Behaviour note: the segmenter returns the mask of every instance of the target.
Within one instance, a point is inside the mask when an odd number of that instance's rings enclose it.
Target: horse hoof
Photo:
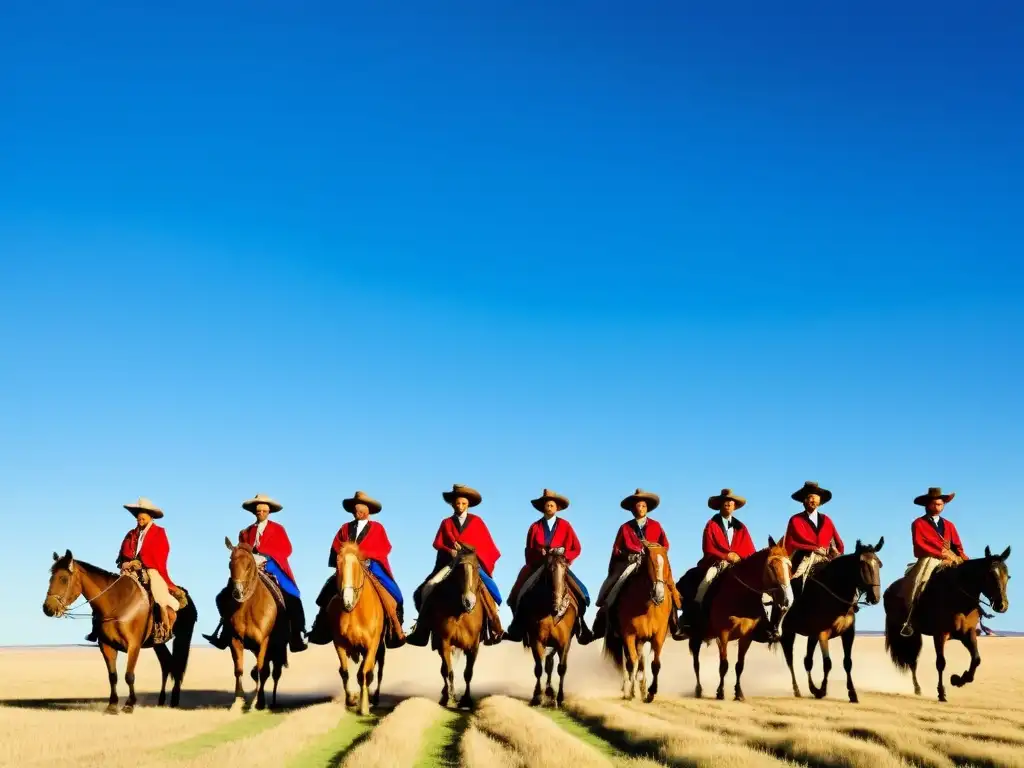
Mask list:
[[[258,711],[262,711],[266,709],[266,702],[264,701],[260,701],[258,700],[255,705],[255,709]]]
[[[115,715],[119,714],[119,710],[116,704],[109,704],[105,710],[105,714],[110,715]]]
[[[793,691],[794,697],[801,698],[802,698],[802,694],[800,690],[796,688],[795,687]]]
[[[950,679],[951,684],[955,687],[962,687],[964,683],[960,675],[956,674],[953,674]]]
[[[472,709],[474,705],[474,700],[468,696],[464,696],[459,700],[458,707],[462,709]]]
[[[737,693],[734,698],[734,701],[739,702],[745,702],[745,696],[741,693]]]
[[[723,700],[725,699],[724,690],[720,690],[716,692],[716,699],[719,700]]]
[[[922,691],[920,687],[915,687],[914,692],[916,696],[920,696],[922,695]]]
[[[123,706],[121,711],[125,714],[132,714],[134,710],[134,705],[128,704]]]
[[[449,702],[449,697],[446,695],[442,695],[439,700],[439,705],[442,707],[447,707]]]
[[[359,702],[358,697],[350,694],[350,695],[346,696],[346,706],[351,708],[356,707]]]
[[[536,695],[529,702],[530,706],[535,707],[540,706],[542,700],[540,696]]]
[[[849,698],[850,703],[857,704],[859,703],[859,699],[856,693],[850,693]]]
[[[556,693],[554,689],[553,688],[549,688],[545,690],[544,694],[547,698],[551,699],[555,698]]]
[[[820,700],[826,698],[827,692],[824,690],[817,690],[813,692],[815,698]]]
[[[651,703],[654,701],[656,693],[652,692],[648,692],[647,697],[646,695],[645,702],[647,703]]]

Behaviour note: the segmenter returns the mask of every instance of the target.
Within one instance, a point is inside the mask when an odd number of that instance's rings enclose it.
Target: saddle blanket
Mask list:
[[[275,579],[280,589],[296,598],[300,598],[301,594],[297,586],[278,565],[274,560],[268,557],[265,564],[265,572]]]
[[[543,566],[535,569],[524,581],[519,593],[519,600],[533,588],[535,587],[541,576],[544,570]],[[572,582],[584,598],[584,608],[589,607],[590,603],[590,598],[589,593],[585,586],[572,571],[568,568],[568,575]]]
[[[441,568],[424,583],[420,591],[420,603],[426,600],[432,590],[443,581],[451,574],[452,569],[450,565],[446,565]],[[481,580],[498,606],[502,604],[502,599],[497,585],[492,578],[488,575],[480,568],[478,572]]]

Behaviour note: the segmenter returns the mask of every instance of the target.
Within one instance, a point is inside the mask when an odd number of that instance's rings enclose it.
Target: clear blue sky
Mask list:
[[[1023,544],[1017,493],[1023,456],[1021,437],[1024,67],[1020,46],[1024,15],[1019,3],[753,3],[680,4],[538,3],[277,4],[220,4],[7,4],[0,27],[0,559],[5,607],[0,643],[79,642],[87,626],[44,618],[40,608],[53,549],[109,567],[132,520],[121,504],[143,494],[167,510],[172,576],[196,595],[204,632],[216,624],[213,596],[227,576],[223,539],[252,520],[238,505],[257,491],[277,497],[296,551],[292,561],[310,614],[344,498],[359,487],[382,500],[398,579],[408,596],[434,560],[429,541],[446,510],[439,493],[456,481],[482,490],[484,515],[503,553],[495,575],[505,591],[516,577],[533,498],[547,485],[567,495],[584,550],[576,570],[596,591],[622,511],[617,502],[638,485],[659,492],[677,574],[697,559],[708,496],[727,485],[750,499],[741,516],[762,546],[799,508],[788,495],[809,478],[834,490],[830,512],[848,543],[886,536],[884,582],[895,580],[911,557],[912,498],[934,484],[958,492],[949,509],[971,553]],[[994,626],[1021,628],[1014,582],[1011,612]],[[862,612],[862,627],[881,627],[881,607]]]

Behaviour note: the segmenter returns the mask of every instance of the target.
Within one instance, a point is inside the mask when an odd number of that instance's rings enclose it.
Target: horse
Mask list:
[[[695,696],[700,699],[703,690],[700,680],[699,652],[701,643],[717,639],[720,658],[719,668],[720,680],[716,695],[719,700],[724,699],[725,677],[729,667],[728,656],[728,642],[737,639],[739,646],[736,668],[735,700],[745,701],[741,685],[746,653],[754,640],[756,629],[768,622],[761,596],[766,593],[772,595],[777,609],[786,612],[793,603],[793,594],[790,582],[792,563],[786,549],[769,536],[768,547],[733,565],[717,578],[703,601],[704,615],[698,617],[698,627],[688,640],[696,681]]]
[[[173,630],[173,650],[169,650],[166,644],[152,644],[154,617],[150,599],[142,585],[133,577],[114,573],[75,559],[69,549],[62,557],[54,552],[47,594],[42,607],[44,614],[49,617],[77,617],[71,612],[73,603],[82,595],[92,610],[92,619],[99,647],[107,666],[110,692],[106,713],[118,714],[118,691],[117,654],[122,651],[127,657],[125,680],[129,689],[129,697],[121,711],[132,714],[137,701],[135,686],[135,669],[141,648],[152,647],[160,662],[162,682],[157,706],[166,705],[166,688],[168,676],[174,681],[169,701],[171,707],[179,707],[182,685],[189,658],[192,634],[199,614],[186,590],[187,604],[177,612]]]
[[[273,691],[271,707],[276,709],[278,684],[283,669],[287,664],[288,622],[278,620],[281,614],[275,597],[260,571],[251,547],[245,543],[235,546],[229,537],[225,537],[226,548],[231,552],[229,564],[230,576],[230,600],[217,601],[225,629],[231,636],[230,646],[235,672],[235,686],[233,707],[242,705],[244,698],[242,682],[244,652],[248,650],[256,655],[256,663],[251,676],[258,684],[255,708],[260,711],[266,708],[265,688],[272,669]]]
[[[348,706],[353,707],[357,704],[356,695],[348,693],[349,672],[348,665],[349,659],[358,665],[356,678],[359,685],[359,715],[368,716],[370,703],[369,688],[373,682],[375,662],[377,667],[377,684],[372,700],[374,706],[378,705],[385,657],[385,646],[383,638],[385,616],[382,602],[368,570],[368,563],[361,555],[358,545],[351,541],[342,544],[337,556],[336,567],[337,594],[332,597],[327,607],[327,615],[340,665],[339,669]]]
[[[982,595],[998,614],[1008,610],[1007,583],[1010,577],[1005,561],[1010,555],[1010,546],[1001,555],[993,555],[987,546],[984,558],[966,561],[959,565],[940,569],[932,577],[919,597],[915,608],[911,637],[902,637],[901,632],[907,613],[902,591],[904,579],[898,579],[886,589],[883,600],[886,615],[885,645],[893,662],[899,670],[910,669],[916,695],[922,694],[916,673],[923,635],[933,636],[938,674],[938,701],[947,701],[943,677],[946,664],[944,646],[949,639],[959,640],[971,654],[970,668],[962,675],[951,675],[950,682],[956,687],[961,687],[973,681],[981,659],[977,643],[977,629],[980,621]]]
[[[520,597],[517,612],[523,612],[524,635],[522,644],[531,649],[534,661],[535,687],[530,704],[535,707],[542,703],[541,676],[546,671],[547,679],[544,694],[549,699],[554,699],[557,706],[561,706],[564,701],[564,685],[569,653],[580,608],[576,598],[568,584],[569,574],[568,562],[563,554],[548,552],[542,566],[542,573],[533,589]],[[558,658],[559,687],[556,695],[552,683],[556,654]]]
[[[883,536],[875,546],[864,545],[858,539],[854,553],[833,559],[813,573],[807,573],[804,588],[783,621],[781,645],[791,674],[794,696],[801,696],[793,665],[793,648],[797,633],[806,636],[808,640],[804,665],[807,672],[809,688],[814,697],[820,699],[827,695],[828,679],[832,666],[829,651],[829,640],[835,637],[842,637],[848,696],[851,703],[858,703],[858,698],[852,677],[852,650],[856,632],[855,617],[863,593],[863,603],[876,606],[881,600],[880,571],[882,563],[877,554],[885,543]],[[824,672],[821,688],[816,687],[811,676],[815,643],[821,647]]]
[[[640,566],[622,587],[614,606],[614,616],[610,618],[605,635],[604,653],[623,674],[622,696],[626,699],[634,699],[639,681],[641,697],[649,703],[653,701],[657,693],[661,663],[660,658],[669,627],[670,612],[676,608],[676,592],[665,547],[644,540]],[[649,688],[644,664],[648,647],[651,652],[650,667],[652,680]]]
[[[485,615],[479,591],[486,588],[479,577],[479,561],[474,548],[463,544],[450,566],[450,574],[434,587],[428,605],[427,615],[421,618],[431,629],[431,646],[440,654],[443,685],[439,704],[446,707],[451,699],[455,699],[453,652],[459,650],[465,654],[466,664],[464,673],[465,691],[458,703],[459,707],[471,708],[473,704],[471,692],[471,680],[481,641]]]

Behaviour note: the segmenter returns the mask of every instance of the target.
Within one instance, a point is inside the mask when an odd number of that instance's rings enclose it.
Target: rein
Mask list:
[[[750,586],[735,574],[733,567],[726,570],[726,574],[732,577],[735,581],[748,590],[758,595],[769,593],[784,589],[779,585],[766,589],[762,588],[758,589]],[[765,563],[765,568],[774,560],[778,560],[785,559],[780,555],[775,555],[768,558]]]
[[[253,553],[247,550],[241,550],[249,554],[253,564],[252,578],[247,580],[244,588],[242,597],[235,597],[232,589],[232,596],[237,603],[241,604],[249,600],[255,592],[259,582],[259,568],[257,564]]]
[[[116,586],[123,578],[127,578],[126,574],[120,574],[105,588],[92,598],[77,606],[68,605],[67,598],[71,591],[73,585],[69,582],[63,596],[51,592],[47,592],[47,599],[52,598],[62,607],[62,612],[59,618],[78,619],[95,619],[94,615],[80,612]],[[102,623],[126,621],[113,616],[101,618]]]
[[[815,577],[810,573],[806,573],[805,577],[816,584],[829,595],[841,603],[852,608],[861,605],[871,605],[863,597],[864,589],[858,587],[855,592],[855,596],[852,601],[839,596],[820,580]],[[864,587],[880,587],[880,584],[868,584]]]

